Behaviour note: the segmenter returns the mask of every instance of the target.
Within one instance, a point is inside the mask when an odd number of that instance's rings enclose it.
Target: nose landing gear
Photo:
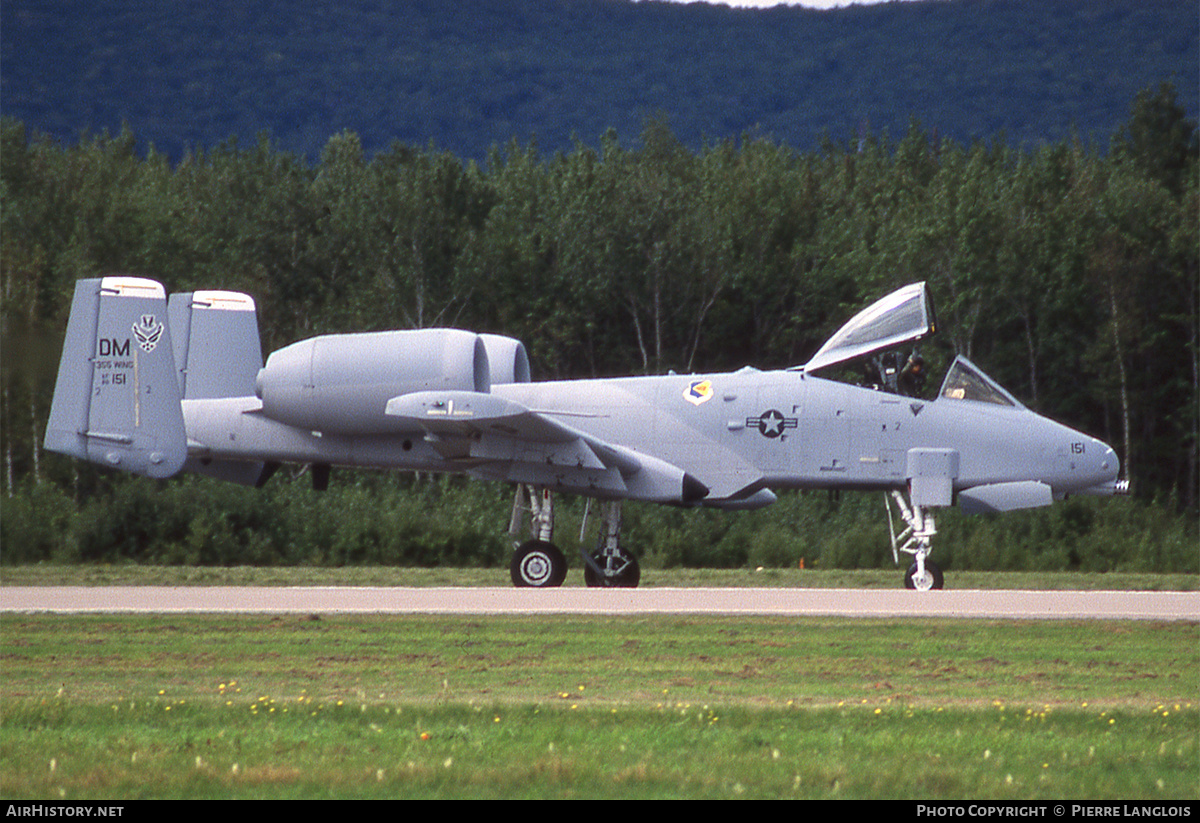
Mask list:
[[[906,524],[906,529],[896,534],[891,504],[885,495],[894,561],[898,563],[901,552],[913,555],[914,561],[904,576],[904,588],[925,591],[943,588],[944,576],[939,567],[926,559],[932,550],[931,541],[937,530],[933,515],[915,504],[910,506],[900,491],[893,491],[889,494],[896,503],[900,516]]]

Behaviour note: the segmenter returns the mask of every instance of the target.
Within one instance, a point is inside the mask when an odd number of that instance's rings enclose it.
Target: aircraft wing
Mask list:
[[[936,321],[932,304],[928,295],[925,282],[918,282],[901,288],[879,300],[856,315],[836,332],[801,369],[809,373],[882,350],[893,348],[922,339],[936,331]]]
[[[709,490],[684,470],[653,456],[602,440],[509,399],[490,394],[465,391],[429,391],[404,394],[388,400],[384,414],[402,424],[410,424],[425,431],[426,438],[445,459],[459,463],[464,470],[485,477],[557,487],[584,494],[665,502],[693,502],[705,498]]]

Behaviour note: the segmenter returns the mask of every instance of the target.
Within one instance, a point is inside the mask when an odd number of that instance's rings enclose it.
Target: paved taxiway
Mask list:
[[[699,614],[807,616],[1026,619],[1132,619],[1200,621],[1200,592],[943,590],[927,592],[857,589],[710,588],[651,588],[607,590],[569,587],[548,590],[450,587],[424,588],[380,587],[157,587],[153,586],[21,587],[0,587],[0,612],[45,613],[449,614],[606,614],[610,615]]]

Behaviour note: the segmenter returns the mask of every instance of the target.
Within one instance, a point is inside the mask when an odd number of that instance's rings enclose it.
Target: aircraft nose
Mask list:
[[[1128,494],[1129,488],[1128,481],[1117,480],[1120,472],[1120,461],[1112,447],[1101,441],[1092,439],[1088,447],[1094,456],[1085,466],[1081,466],[1084,470],[1084,482],[1088,483],[1087,487],[1080,489],[1078,493],[1107,496]]]
[[[1089,437],[1085,441],[1072,443],[1072,466],[1077,472],[1079,479],[1090,485],[1114,481],[1118,475],[1120,463],[1113,448],[1102,441]]]
[[[1100,454],[1100,460],[1098,468],[1101,474],[1100,481],[1103,482],[1116,480],[1119,474],[1120,466],[1120,462],[1113,448],[1104,442],[1096,440],[1096,445]]]
[[[1071,494],[1112,494],[1120,471],[1120,461],[1114,449],[1108,444],[1099,439],[1078,430],[1057,426],[1053,440],[1053,447],[1057,455],[1057,482],[1050,481],[1057,492]]]

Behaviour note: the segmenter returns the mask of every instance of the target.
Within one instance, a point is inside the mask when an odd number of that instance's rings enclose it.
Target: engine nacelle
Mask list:
[[[521,342],[513,338],[490,334],[481,334],[487,353],[490,366],[490,379],[492,385],[519,383],[527,383],[531,381],[529,360],[525,347]]]
[[[491,376],[486,343],[480,335],[455,329],[425,329],[322,336],[294,343],[271,354],[255,381],[256,394],[263,402],[263,413],[272,419],[303,429],[338,434],[375,434],[396,430],[397,420],[385,416],[386,401],[399,395],[420,391],[455,390],[489,393]]]

